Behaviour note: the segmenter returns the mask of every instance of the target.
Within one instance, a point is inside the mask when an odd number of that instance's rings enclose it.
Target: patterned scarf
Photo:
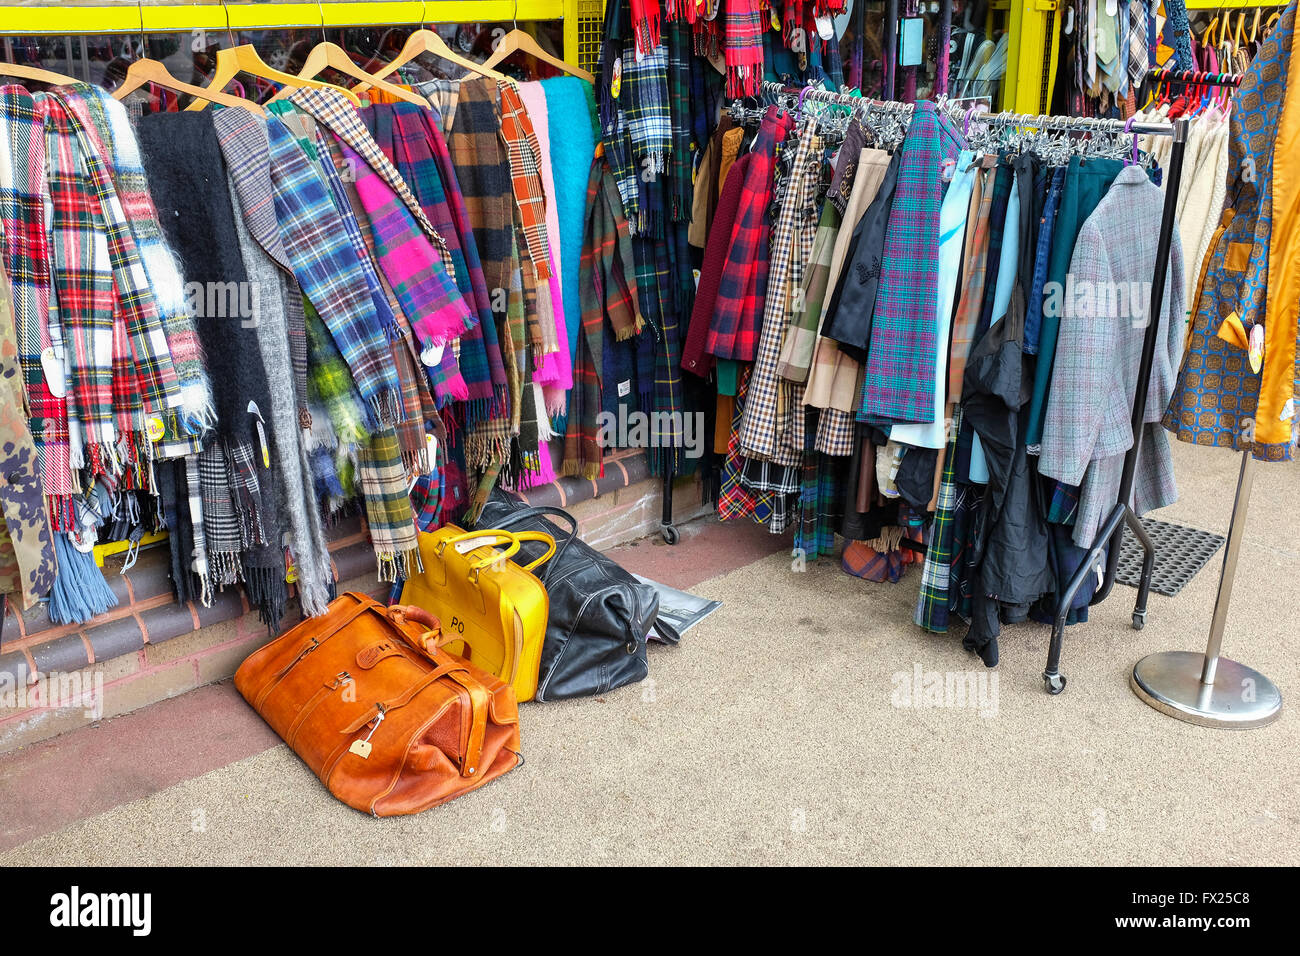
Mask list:
[[[727,0],[724,53],[727,75],[727,97],[732,98],[758,95],[762,84],[764,56],[763,37],[765,30],[763,0]]]
[[[276,208],[285,248],[304,293],[328,327],[363,396],[381,422],[391,424],[401,420],[400,384],[391,362],[388,339],[378,317],[356,253],[320,172],[286,126],[276,117],[268,117],[271,172]]]
[[[3,266],[12,283],[14,319],[33,442],[36,447],[45,495],[49,500],[52,525],[56,530],[75,526],[71,498],[74,488],[70,463],[69,432],[65,400],[55,397],[46,381],[41,359],[44,348],[54,348],[56,357],[62,358],[63,348],[56,313],[51,313],[51,251],[43,195],[45,191],[45,138],[32,94],[20,86],[7,86],[0,90],[0,197],[0,240],[3,244]]]
[[[362,492],[369,533],[378,561],[380,581],[394,581],[407,578],[421,569],[416,531],[411,500],[408,495],[409,482],[401,457],[401,448],[391,428],[374,434],[369,442],[358,450],[357,477]]]
[[[304,301],[305,324],[309,357],[308,390],[310,400],[324,412],[332,426],[338,444],[348,451],[366,443],[377,426],[370,414],[370,406],[361,399],[350,371],[322,320],[311,303]]]
[[[158,458],[179,457],[199,451],[202,432],[216,421],[216,407],[202,349],[175,255],[162,231],[158,215],[151,196],[138,141],[125,107],[99,87],[78,86],[85,98],[69,98],[69,105],[88,127],[91,123],[100,140],[108,147],[105,155],[119,199],[130,225],[155,300],[182,396],[181,414],[166,416],[166,434],[155,446],[154,453]]]
[[[659,0],[631,0],[631,12],[633,29],[636,41],[635,52],[638,57],[648,55],[660,44],[661,26],[661,14]]]
[[[669,95],[668,66],[668,47],[662,43],[638,59],[630,47],[625,50],[623,58],[623,88],[620,93],[619,106],[626,119],[634,156],[644,176],[666,174],[673,143],[673,131]]]
[[[703,138],[697,141],[694,126],[697,110],[699,114],[705,113],[705,103],[692,101],[698,65],[691,53],[689,25],[683,21],[669,24],[667,41],[668,57],[668,89],[671,119],[671,146],[668,172],[671,191],[670,217],[672,222],[690,221],[693,196],[693,161]]]
[[[64,92],[37,96],[37,111],[45,120],[49,191],[53,209],[54,279],[61,317],[67,336],[72,405],[85,434],[87,461],[93,473],[123,474],[134,460],[134,447],[150,448],[149,439],[133,439],[130,433],[144,431],[143,411],[163,413],[182,404],[179,386],[159,320],[158,311],[125,216],[104,162],[81,121],[69,108]],[[123,431],[123,446],[118,448],[119,424]],[[118,420],[115,408],[128,413]],[[125,346],[131,358],[127,359],[120,350]]]
[[[470,406],[466,411],[466,421],[475,421],[501,408],[505,400],[506,378],[477,246],[446,143],[431,112],[415,105],[402,103],[378,104],[362,110],[361,115],[372,135],[411,189],[431,223],[446,240],[453,260],[458,289],[479,322],[461,337],[460,371],[467,384]]]

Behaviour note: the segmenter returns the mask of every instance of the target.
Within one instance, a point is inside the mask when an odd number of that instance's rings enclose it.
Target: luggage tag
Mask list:
[[[357,755],[366,760],[372,751],[372,746],[370,739],[378,728],[386,716],[384,705],[377,703],[378,712],[370,730],[364,738],[353,742],[349,748],[349,752]]]
[[[264,427],[264,421],[256,401],[250,401],[247,410],[249,414],[256,416],[255,424],[264,468],[270,469],[270,462],[269,447]]]

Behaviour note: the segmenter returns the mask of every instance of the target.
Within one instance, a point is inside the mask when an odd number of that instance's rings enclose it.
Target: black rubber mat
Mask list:
[[[1141,522],[1155,544],[1156,556],[1152,580],[1152,592],[1171,597],[1177,595],[1210,560],[1225,542],[1223,536],[1191,527],[1144,518]],[[1126,526],[1117,575],[1117,582],[1136,588],[1139,583],[1142,565],[1142,547]]]

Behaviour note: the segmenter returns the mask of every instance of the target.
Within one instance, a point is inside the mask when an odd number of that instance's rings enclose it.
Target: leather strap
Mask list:
[[[486,735],[489,698],[489,692],[475,677],[463,668],[447,675],[466,690],[470,700],[471,714],[471,722],[464,748],[461,769],[461,777],[472,777],[478,771]]]
[[[454,676],[454,672],[466,670],[464,663],[453,658],[431,671],[401,694],[389,700],[380,702],[386,712],[394,711],[409,703],[418,694],[444,676]],[[339,733],[346,734],[354,733],[374,720],[378,713],[377,705],[364,715],[342,729]]]
[[[304,644],[297,655],[268,682],[259,693],[254,707],[259,713],[267,696],[281,681],[306,655],[309,651],[315,649],[363,614],[366,610],[383,608],[370,597],[351,592],[346,592],[343,596],[354,598],[357,603],[348,611],[339,615],[331,621],[331,625],[323,634],[315,635]]]
[[[577,538],[578,522],[571,514],[562,509],[550,506],[533,506],[514,511],[502,519],[495,522],[502,530],[512,527],[529,518],[540,516],[551,516],[560,518],[569,524],[568,535],[559,546],[557,552],[551,558],[548,566],[542,576],[543,584],[547,582],[552,571],[560,562],[572,541]],[[542,562],[539,561],[528,567],[529,571]]]

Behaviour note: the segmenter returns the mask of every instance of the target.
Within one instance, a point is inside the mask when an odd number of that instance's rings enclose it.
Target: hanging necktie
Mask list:
[[[1129,0],[1129,19],[1128,41],[1129,45],[1128,72],[1135,97],[1138,93],[1149,65],[1148,44],[1148,14],[1145,0]]]

